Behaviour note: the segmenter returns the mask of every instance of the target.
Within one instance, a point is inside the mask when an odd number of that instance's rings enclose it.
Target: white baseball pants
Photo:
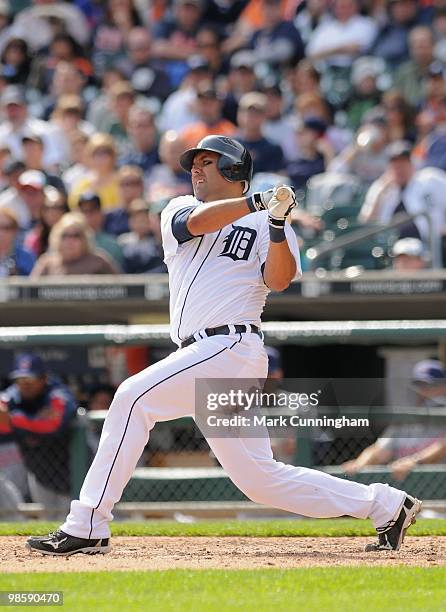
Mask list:
[[[110,536],[109,523],[113,518],[112,509],[119,500],[149,439],[149,434],[156,422],[195,415],[195,378],[267,378],[267,357],[260,338],[256,334],[247,333],[206,338],[176,352],[123,382],[117,390],[105,421],[97,453],[83,484],[78,500],[72,501],[70,513],[61,528],[66,533],[83,538],[106,538]],[[337,478],[316,470],[288,465],[274,460],[268,436],[262,438],[208,438],[208,443],[220,463],[237,487],[253,501],[310,517],[336,517],[346,515],[364,519],[370,517],[377,528],[393,518],[404,498],[404,492],[380,483],[368,486]]]

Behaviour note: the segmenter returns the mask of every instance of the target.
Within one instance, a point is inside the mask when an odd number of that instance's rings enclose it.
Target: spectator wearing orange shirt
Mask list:
[[[208,135],[215,134],[231,136],[235,133],[236,129],[235,125],[222,117],[222,101],[218,93],[213,84],[209,82],[205,82],[198,86],[194,110],[199,118],[198,122],[184,129],[181,134],[186,149],[195,147],[200,140]]]

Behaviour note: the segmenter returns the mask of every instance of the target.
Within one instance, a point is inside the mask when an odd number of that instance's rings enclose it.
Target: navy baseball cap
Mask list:
[[[446,384],[446,370],[442,363],[438,360],[430,359],[419,361],[414,367],[412,377],[414,383],[441,384]]]
[[[15,357],[13,370],[9,375],[11,379],[22,378],[20,377],[37,378],[46,375],[46,368],[42,360],[38,355],[30,353],[23,353],[25,354],[20,354]]]

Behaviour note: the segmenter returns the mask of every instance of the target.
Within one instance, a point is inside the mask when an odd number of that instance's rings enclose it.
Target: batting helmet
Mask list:
[[[196,154],[201,151],[211,151],[220,154],[217,165],[219,172],[223,177],[232,182],[245,181],[246,185],[244,192],[248,191],[252,179],[253,169],[253,165],[251,156],[247,149],[239,142],[229,137],[218,135],[209,135],[201,140],[196,147],[188,150],[183,153],[180,159],[180,163],[184,170],[190,173],[192,168],[193,160]]]

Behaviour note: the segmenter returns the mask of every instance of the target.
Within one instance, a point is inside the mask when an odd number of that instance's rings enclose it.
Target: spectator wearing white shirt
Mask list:
[[[432,260],[435,266],[441,266],[441,242],[446,233],[446,172],[437,168],[427,167],[417,171],[411,160],[411,144],[404,141],[396,141],[388,147],[389,167],[370,187],[366,195],[359,217],[363,222],[376,221],[385,224],[390,222],[393,216],[400,212],[406,212],[411,215],[417,215],[399,230],[400,238],[412,237],[420,239],[423,243],[426,251],[431,251]]]
[[[21,230],[28,229],[31,221],[31,216],[27,205],[20,193],[19,188],[19,178],[26,168],[24,163],[21,161],[10,159],[5,164],[3,168],[3,173],[7,180],[8,184],[7,188],[0,193],[0,209],[5,208],[12,210],[16,216]]]
[[[348,66],[355,57],[366,50],[375,38],[377,31],[377,25],[371,18],[360,15],[357,0],[334,0],[333,7],[333,18],[322,22],[312,34],[306,49],[307,56],[314,61],[324,61],[329,65]]]
[[[160,132],[164,132],[170,130],[180,131],[186,127],[198,121],[198,117],[194,109],[196,97],[196,89],[200,83],[210,80],[212,74],[208,63],[205,58],[199,55],[194,55],[187,61],[189,71],[183,80],[180,88],[169,96],[163,105],[157,122]]]
[[[90,37],[90,28],[87,20],[83,13],[74,3],[64,2],[60,2],[56,0],[34,0],[34,5],[19,12],[15,18],[13,24],[10,29],[11,36],[25,39],[34,52],[46,47],[50,44],[54,35],[54,21],[61,23],[63,28],[81,45],[86,45]]]
[[[65,160],[65,145],[58,131],[47,122],[30,116],[28,114],[27,104],[23,90],[20,87],[11,85],[6,88],[3,93],[1,99],[2,109],[4,114],[5,120],[0,126],[0,141],[7,144],[13,157],[19,159],[23,159],[22,141],[23,135],[31,132],[41,137],[44,145],[43,165],[47,169],[52,169],[57,168]]]

